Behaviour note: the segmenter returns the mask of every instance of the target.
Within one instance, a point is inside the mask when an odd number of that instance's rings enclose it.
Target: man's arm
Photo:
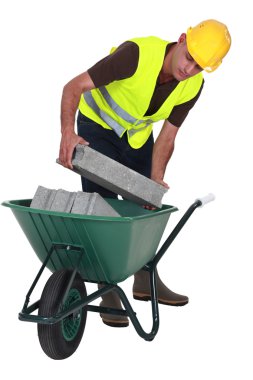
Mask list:
[[[137,68],[139,56],[139,47],[133,42],[127,41],[122,44],[111,54],[99,61],[86,72],[78,76],[72,80],[64,87],[63,92],[61,106],[61,125],[62,137],[59,158],[62,164],[67,167],[72,168],[71,160],[74,148],[78,143],[85,144],[89,144],[74,132],[75,116],[80,99],[81,94],[86,91],[106,85],[116,80],[119,80],[127,78],[133,75]]]
[[[87,71],[78,76],[73,79],[64,86],[61,103],[61,131],[62,135],[60,147],[59,158],[62,165],[71,169],[72,169],[72,156],[74,149],[77,144],[89,144],[86,141],[75,133],[75,117],[78,106],[80,99],[81,94],[86,91],[93,89],[95,86]]]
[[[156,140],[153,148],[152,163],[151,179],[159,183],[167,188],[169,188],[168,184],[163,181],[164,176],[167,165],[171,157],[174,150],[174,144],[177,133],[179,128],[170,123],[167,119],[164,123],[159,135]]]

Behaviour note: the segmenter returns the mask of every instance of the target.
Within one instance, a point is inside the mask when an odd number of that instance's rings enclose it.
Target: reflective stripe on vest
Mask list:
[[[94,99],[90,91],[83,93],[83,95],[87,103],[93,110],[106,124],[110,126],[119,137],[122,135],[125,130],[125,128],[124,128],[120,125],[113,119],[103,111],[99,108]]]
[[[152,119],[140,120],[135,118],[118,105],[113,99],[105,87],[100,87],[99,90],[103,96],[107,103],[114,112],[125,121],[133,125],[137,126],[143,123],[146,123],[143,127],[136,129],[131,129],[127,132],[132,136],[139,131],[144,129],[154,122]],[[111,127],[120,138],[126,129],[122,126],[103,111],[99,107],[95,101],[90,90],[82,94],[83,95],[87,103],[93,110],[107,125]]]

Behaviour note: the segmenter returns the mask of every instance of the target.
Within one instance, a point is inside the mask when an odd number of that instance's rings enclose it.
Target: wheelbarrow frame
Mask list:
[[[45,317],[41,315],[31,314],[38,309],[40,304],[40,299],[29,306],[30,299],[31,295],[39,280],[48,262],[54,251],[62,249],[69,251],[75,251],[79,253],[79,258],[71,276],[65,292],[62,298],[61,304],[63,305],[78,270],[78,265],[82,257],[85,253],[85,248],[74,245],[69,245],[53,243],[46,258],[34,280],[26,296],[24,304],[19,316],[20,321],[26,321],[49,325],[57,323],[61,321],[70,315],[77,313],[79,309],[86,308],[87,311],[125,316],[129,317],[138,335],[147,341],[152,341],[158,332],[159,326],[159,312],[155,270],[158,263],[190,217],[197,208],[203,205],[204,201],[198,198],[189,208],[172,231],[152,260],[145,265],[142,269],[149,272],[151,296],[152,314],[153,323],[150,332],[146,332],[143,328],[126,295],[122,288],[118,285],[103,282],[103,287],[82,299],[74,303],[70,307],[59,312],[55,315],[50,317]],[[118,309],[92,305],[88,305],[92,302],[112,291],[116,292],[120,298],[125,309]]]

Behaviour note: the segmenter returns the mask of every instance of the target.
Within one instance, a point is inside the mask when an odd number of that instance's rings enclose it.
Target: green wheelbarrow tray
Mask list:
[[[4,205],[10,207],[17,220],[39,259],[44,262],[53,244],[64,245],[69,249],[59,249],[53,252],[46,266],[52,272],[65,268],[75,268],[79,255],[77,251],[71,251],[69,247],[78,247],[84,251],[77,270],[85,281],[96,282],[103,282],[116,284],[124,280],[139,270],[154,257],[168,220],[171,213],[177,210],[175,207],[163,205],[162,209],[153,211],[147,210],[140,206],[128,201],[111,199],[106,199],[110,204],[122,217],[106,217],[90,216],[41,210],[30,208],[31,200],[21,200],[4,202]]]
[[[133,324],[136,331],[142,338],[149,341],[153,340],[159,328],[159,315],[155,273],[156,266],[168,248],[196,208],[214,199],[210,195],[204,198],[196,200],[185,213],[157,252],[158,246],[171,213],[178,209],[164,204],[161,209],[148,210],[127,200],[106,199],[122,217],[101,217],[49,211],[30,208],[31,199],[6,201],[1,204],[10,208],[42,264],[26,296],[22,310],[19,314],[19,320],[38,323],[38,333],[41,346],[45,353],[52,359],[64,359],[73,354],[81,340],[85,325],[88,311],[128,316]],[[126,295],[118,284],[142,268],[149,272],[153,323],[150,333],[144,331]],[[125,309],[116,309],[89,304],[110,291],[117,292]],[[47,282],[40,299],[29,306],[31,295],[40,278],[42,273],[46,267],[53,273]],[[84,282],[103,283],[103,287],[88,296]],[[33,314],[38,309],[38,315]]]

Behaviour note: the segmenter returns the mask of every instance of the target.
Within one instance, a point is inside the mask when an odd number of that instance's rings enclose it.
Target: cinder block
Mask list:
[[[50,210],[57,191],[53,189],[49,189],[39,185],[34,196],[31,203],[30,207],[33,208],[39,209]]]
[[[100,195],[96,193],[76,192],[69,192],[63,189],[55,190],[49,189],[42,186],[38,186],[37,190],[31,203],[30,207],[38,209],[55,211],[60,212],[73,213],[85,215],[90,215],[114,217],[121,217]]]
[[[77,192],[71,212],[72,213],[82,214],[87,215],[106,216],[111,217],[109,216],[116,217],[120,217],[120,215],[97,193],[96,193]]]
[[[62,189],[57,190],[53,189],[49,189],[42,186],[39,186],[31,203],[30,207],[39,209],[55,211],[62,212],[70,212],[72,208],[76,194],[77,193],[66,191]]]
[[[71,212],[72,207],[76,196],[76,193],[74,192],[69,192],[65,190],[61,189],[57,190],[54,198],[50,208],[51,211],[61,212],[65,212],[67,213]]]
[[[100,153],[85,145],[77,145],[73,158],[72,163],[74,171],[92,181],[120,195],[125,198],[140,204],[143,205],[150,205],[160,208],[162,205],[162,198],[167,191],[165,187],[132,170],[112,159]]]

